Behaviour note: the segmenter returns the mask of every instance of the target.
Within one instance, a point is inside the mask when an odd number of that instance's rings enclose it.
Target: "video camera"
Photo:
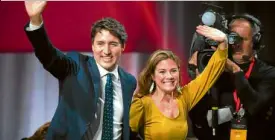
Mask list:
[[[225,14],[222,10],[224,8],[211,4],[207,3],[203,3],[208,7],[200,17],[202,22],[201,24],[213,27],[222,31],[226,34],[228,38],[228,42],[229,46],[232,45],[236,45],[240,43],[243,39],[238,34],[234,32],[230,32],[228,28],[228,18],[229,16]],[[197,64],[197,65],[199,72],[202,72],[214,52],[214,50],[210,47],[212,46],[216,47],[220,44],[219,43],[214,41],[199,34],[195,32],[193,36],[192,42],[190,50],[190,56],[196,51],[198,51]]]

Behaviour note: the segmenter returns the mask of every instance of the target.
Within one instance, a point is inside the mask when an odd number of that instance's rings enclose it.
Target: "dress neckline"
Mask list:
[[[163,117],[168,119],[171,120],[176,120],[180,115],[180,104],[178,100],[178,98],[176,98],[176,100],[178,108],[178,113],[176,117],[172,118],[167,116],[162,113],[162,112],[158,107],[154,101],[151,96],[148,96],[148,97],[152,103],[153,105],[157,110],[160,115],[161,113],[161,117],[162,115]]]

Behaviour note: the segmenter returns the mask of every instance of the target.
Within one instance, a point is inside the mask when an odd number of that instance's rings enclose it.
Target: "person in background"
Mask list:
[[[257,52],[260,48],[262,38],[263,34],[261,22],[256,18],[250,14],[244,13],[245,14],[234,15],[229,23],[229,30],[238,34],[242,39],[240,43],[228,47],[231,53],[230,53],[226,66],[226,70],[220,77],[212,90],[197,104],[190,113],[190,117],[192,121],[193,129],[195,136],[200,140],[229,140],[232,123],[234,123],[236,119],[240,118],[247,121],[243,124],[247,127],[247,140],[268,140],[275,139],[275,117],[273,112],[275,105],[275,68],[267,64],[256,57]],[[214,105],[221,109],[230,107],[233,118],[229,120],[225,121],[218,118],[220,122],[223,122],[216,127],[216,135],[212,135],[212,129],[207,121],[207,117],[209,112]],[[229,69],[235,69],[234,73]],[[195,58],[192,54],[192,58]]]
[[[39,127],[31,137],[25,138],[20,139],[22,140],[45,140],[46,138],[46,134],[50,125],[50,122],[46,122],[46,123]]]

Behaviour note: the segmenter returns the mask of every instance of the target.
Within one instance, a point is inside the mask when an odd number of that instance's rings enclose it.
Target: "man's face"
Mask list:
[[[230,26],[231,31],[235,32],[240,36],[243,38],[243,39],[239,45],[233,45],[232,47],[233,53],[233,57],[234,61],[241,64],[242,63],[244,63],[243,57],[244,55],[247,56],[251,57],[253,54],[253,42],[252,40],[253,32],[252,28],[250,24],[247,20],[243,19],[236,19]]]
[[[97,63],[105,69],[109,71],[111,71],[114,69],[118,62],[121,55],[124,50],[125,47],[123,46],[122,45],[117,37],[113,35],[107,30],[104,30],[104,29],[95,34],[94,42],[92,42],[92,48],[94,57]]]

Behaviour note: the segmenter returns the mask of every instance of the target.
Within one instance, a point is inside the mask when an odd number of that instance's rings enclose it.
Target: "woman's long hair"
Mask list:
[[[172,51],[166,50],[157,50],[151,55],[147,61],[147,62],[144,69],[143,69],[138,78],[138,88],[135,94],[135,97],[139,97],[139,98],[144,96],[150,94],[150,88],[154,81],[153,82],[152,77],[154,74],[155,70],[158,63],[163,60],[170,59],[174,61],[177,65],[179,70],[180,70],[180,60]],[[181,78],[179,78],[179,84],[181,84]],[[179,77],[181,77],[180,71],[179,73]],[[154,91],[156,87],[155,85],[153,91]]]

